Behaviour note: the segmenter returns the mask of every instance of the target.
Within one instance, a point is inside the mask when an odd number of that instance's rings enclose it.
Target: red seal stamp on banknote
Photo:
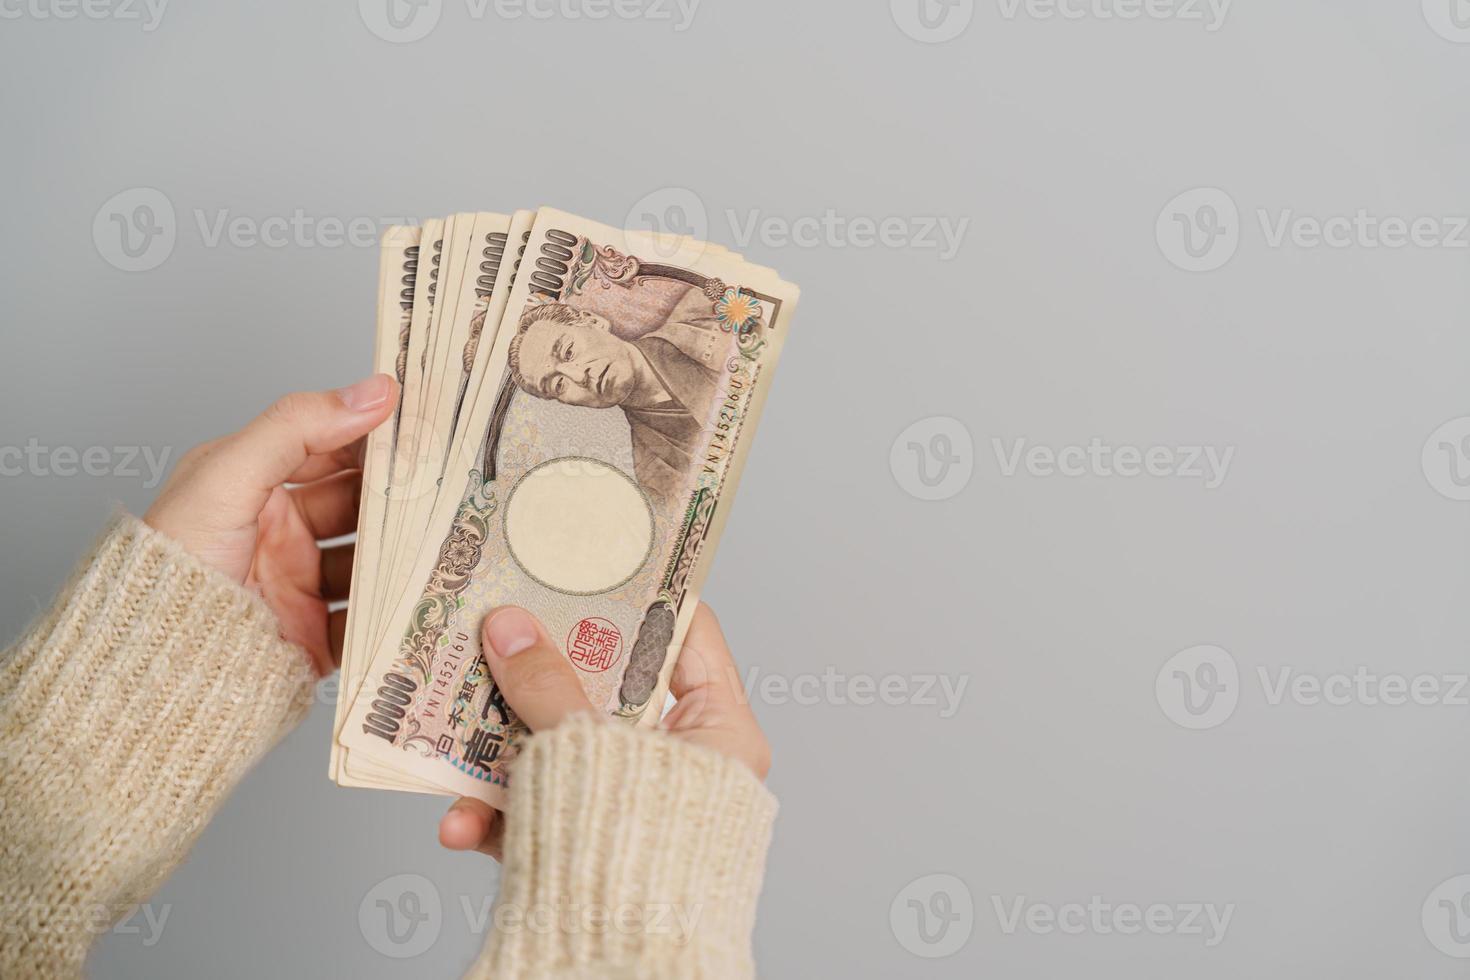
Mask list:
[[[587,672],[604,672],[621,658],[623,643],[621,633],[616,625],[604,618],[589,617],[581,620],[572,629],[567,638],[568,657],[575,666]]]

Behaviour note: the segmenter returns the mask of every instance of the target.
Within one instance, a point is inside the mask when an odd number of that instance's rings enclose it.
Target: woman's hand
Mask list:
[[[392,413],[397,385],[388,375],[376,375],[338,391],[297,393],[283,397],[240,431],[196,447],[184,455],[143,520],[231,579],[258,591],[280,619],[283,637],[307,649],[322,674],[330,673],[341,653],[346,611],[328,614],[328,602],[347,598],[353,555],[352,544],[322,550],[315,542],[355,531],[361,485],[362,438]]]
[[[701,602],[692,621],[669,685],[677,703],[659,725],[672,736],[704,746],[748,765],[758,778],[764,779],[770,767],[770,748],[745,697],[732,656],[713,612]],[[482,640],[490,670],[506,701],[533,732],[553,727],[571,714],[594,712],[572,667],[533,616],[518,607],[505,606],[491,612],[482,625]],[[503,815],[479,800],[461,797],[442,818],[439,834],[443,846],[458,850],[475,849],[499,859],[504,829]]]

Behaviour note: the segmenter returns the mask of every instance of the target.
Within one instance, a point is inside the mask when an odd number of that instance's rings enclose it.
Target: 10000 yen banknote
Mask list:
[[[380,252],[378,315],[373,369],[394,375],[402,386],[407,366],[410,327],[421,232],[417,227],[394,226],[384,234]],[[400,422],[401,406],[397,413],[368,436],[364,457],[363,491],[359,514],[356,550],[351,582],[352,596],[373,596],[376,592],[375,576],[381,564],[387,492],[395,441]],[[346,709],[369,664],[352,665],[350,653],[367,645],[373,604],[362,600],[349,606],[334,733],[340,734],[347,715]],[[342,748],[334,736],[330,765],[331,777],[342,782]]]
[[[398,416],[369,437],[353,595],[399,595],[407,585],[406,574],[388,556],[387,542],[407,540],[414,555],[421,549],[441,476],[450,470],[453,453],[462,452],[463,439],[455,437],[460,414],[478,393],[519,250],[511,244],[529,236],[533,212],[521,211],[513,217],[484,213],[456,217],[464,236],[445,235],[453,247],[465,251],[458,261],[447,255],[435,280],[441,329],[434,343],[440,352],[426,376],[437,395],[425,401],[432,406],[414,428],[433,434],[424,453],[400,455],[397,449]],[[338,740],[350,704],[372,659],[371,652],[389,630],[381,606],[365,601],[350,605],[332,750],[331,776],[340,784],[447,793],[443,787],[404,776],[371,759],[353,756]],[[396,371],[401,383],[406,379],[413,319],[418,263],[419,229],[394,228],[384,237],[379,309],[379,348],[389,347],[388,331],[397,353]],[[394,463],[406,460],[433,476],[433,482]],[[396,523],[389,519],[388,500],[403,499]]]
[[[433,546],[420,552],[413,580],[423,584],[403,597],[390,622],[399,623],[396,644],[379,646],[340,736],[344,745],[411,777],[498,804],[524,730],[491,683],[477,629],[487,610],[505,603],[535,612],[574,666],[594,707],[634,723],[656,721],[673,664],[724,523],[799,293],[768,270],[686,240],[672,253],[667,238],[611,228],[545,208],[538,213],[489,360],[485,385],[461,423],[475,441],[470,464],[447,475],[429,531]]]

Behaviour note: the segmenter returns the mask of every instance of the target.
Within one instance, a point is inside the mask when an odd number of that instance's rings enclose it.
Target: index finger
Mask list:
[[[287,477],[285,482],[295,484],[310,483],[344,470],[362,468],[365,453],[366,437],[364,436],[341,448],[308,456],[304,463]]]
[[[745,704],[746,697],[733,657],[720,625],[712,609],[702,601],[697,605],[670,680],[670,691],[678,701],[696,695],[707,705]]]

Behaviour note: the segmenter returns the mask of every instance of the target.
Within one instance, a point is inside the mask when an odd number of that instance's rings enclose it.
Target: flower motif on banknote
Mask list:
[[[398,664],[414,672],[426,681],[431,675],[433,659],[441,638],[453,623],[460,604],[459,600],[480,560],[488,533],[489,516],[498,508],[494,496],[477,471],[471,471],[470,487],[420,600],[415,607],[399,648]]]
[[[478,542],[470,537],[474,532],[468,527],[462,525],[455,528],[444,550],[444,563],[447,568],[459,573],[471,570],[478,561],[480,550]]]
[[[737,287],[731,287],[726,289],[722,295],[715,303],[715,311],[718,322],[723,330],[740,334],[751,332],[760,322],[762,311],[759,301],[751,294]]]

